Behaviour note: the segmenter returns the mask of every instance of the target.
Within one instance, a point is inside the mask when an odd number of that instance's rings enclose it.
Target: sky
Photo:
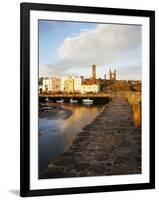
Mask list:
[[[39,76],[42,77],[65,76],[69,76],[73,75],[78,76],[91,77],[92,72],[91,68],[92,64],[96,64],[96,69],[97,77],[104,78],[105,73],[108,79],[109,76],[109,69],[116,69],[117,73],[117,79],[121,79],[128,80],[132,79],[135,80],[141,80],[141,67],[142,63],[141,50],[141,26],[137,25],[108,24],[80,22],[57,21],[53,21],[39,20]]]

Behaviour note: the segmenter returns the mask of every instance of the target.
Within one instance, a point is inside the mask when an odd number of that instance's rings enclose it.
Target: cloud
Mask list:
[[[79,67],[85,66],[89,66],[93,63],[100,65],[111,64],[119,62],[123,60],[128,58],[124,56],[124,52],[134,48],[139,48],[141,45],[141,27],[133,25],[121,25],[101,24],[97,25],[96,29],[91,30],[81,31],[78,36],[67,37],[60,46],[57,50],[60,61],[59,65],[64,66],[81,66]]]
[[[60,73],[59,67],[56,66],[51,64],[41,64],[43,65],[39,65],[39,70],[40,68],[39,73],[39,77],[46,77],[59,76],[60,75],[59,71]]]
[[[88,75],[89,69],[91,70],[91,66],[93,63],[97,65],[97,71],[102,78],[103,74],[102,69],[109,68],[112,66],[117,69],[118,74],[118,78],[123,79],[140,79],[141,73],[141,26],[130,25],[100,24],[93,30],[82,29],[79,34],[71,35],[63,40],[60,46],[57,50],[58,56],[58,62],[53,64],[48,64],[39,66],[40,70],[40,76],[59,76],[70,75],[71,73],[83,75]]]
[[[72,74],[69,74],[66,72],[71,70],[70,66],[69,68],[64,65],[61,65],[60,63],[60,66],[58,62],[55,66],[55,64],[45,64],[39,65],[39,77],[46,77],[61,76],[67,76]]]
[[[141,66],[140,64],[136,66],[132,66],[121,69],[123,68],[121,68],[117,71],[117,75],[118,79],[121,79],[126,80],[124,79],[128,80],[126,79],[133,80],[140,80],[142,79]]]

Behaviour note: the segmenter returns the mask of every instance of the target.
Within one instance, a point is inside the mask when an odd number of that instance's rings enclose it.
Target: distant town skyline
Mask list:
[[[39,77],[66,76],[72,76],[70,75],[80,76],[91,77],[92,74],[91,69],[92,64],[96,64],[96,70],[97,78],[104,78],[105,73],[108,79],[109,76],[109,69],[117,69],[117,79],[124,79],[141,80],[141,67],[142,63],[141,54],[141,26],[137,25],[102,24],[81,22],[48,21],[44,20],[39,20]]]

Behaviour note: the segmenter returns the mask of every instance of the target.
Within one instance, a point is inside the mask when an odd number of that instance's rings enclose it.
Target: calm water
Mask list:
[[[66,147],[68,147],[71,142],[72,137],[78,133],[84,126],[90,123],[95,118],[102,108],[102,106],[100,105],[80,105],[62,104],[58,104],[60,105],[64,108],[70,110],[72,110],[73,114],[68,118],[66,119],[62,119],[62,111],[58,118],[54,117],[50,118],[39,118],[39,134],[40,132],[39,141],[39,172],[40,172],[47,168],[48,164],[56,158],[63,152]],[[57,104],[53,103],[49,103],[49,106],[57,106]]]

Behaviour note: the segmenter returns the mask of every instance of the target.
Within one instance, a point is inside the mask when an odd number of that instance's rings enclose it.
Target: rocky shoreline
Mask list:
[[[66,149],[62,155],[48,165],[48,168],[41,174],[39,178],[54,178],[75,177],[96,176],[111,175],[134,174],[141,174],[141,128],[135,126],[133,120],[132,112],[132,108],[128,102],[124,98],[119,96],[114,98],[107,104],[104,107],[100,114],[94,119],[92,123],[84,127],[82,131],[80,132],[73,138],[72,143],[69,148]]]
[[[71,116],[73,112],[70,110],[64,108],[60,106],[56,106],[42,105],[44,106],[40,106],[39,109],[39,117],[42,118],[59,118],[59,115],[61,119],[66,119]]]

